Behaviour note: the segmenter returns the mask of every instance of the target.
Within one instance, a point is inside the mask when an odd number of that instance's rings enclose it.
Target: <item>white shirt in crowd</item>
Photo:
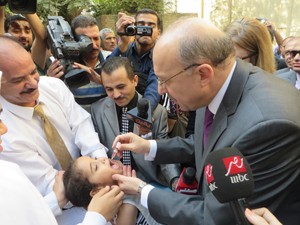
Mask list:
[[[56,216],[62,214],[57,202],[53,189],[54,179],[57,172],[61,167],[47,141],[42,127],[40,118],[32,113],[35,108],[18,106],[8,102],[2,97],[0,97],[3,109],[1,116],[4,123],[9,128],[7,133],[2,137],[4,150],[1,154],[1,159],[13,162],[19,165],[22,170],[29,179],[45,198],[53,212]],[[92,157],[107,157],[106,153],[107,149],[100,142],[97,134],[94,129],[90,115],[80,106],[76,103],[72,94],[66,86],[60,79],[48,77],[40,77],[39,88],[40,95],[38,100],[44,104],[43,110],[51,122],[56,128],[64,141],[73,159],[77,158],[81,155],[88,155]],[[79,216],[80,212],[83,216],[86,211],[80,211],[68,216],[80,217],[78,221],[82,221],[82,216]],[[69,214],[69,209],[62,212]]]

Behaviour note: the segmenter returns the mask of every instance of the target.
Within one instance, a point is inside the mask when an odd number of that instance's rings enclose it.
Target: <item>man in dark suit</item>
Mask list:
[[[134,74],[133,68],[128,58],[122,57],[114,57],[109,59],[103,64],[101,76],[104,87],[108,96],[105,98],[93,103],[91,109],[92,119],[100,140],[102,140],[104,145],[108,146],[109,150],[107,153],[110,158],[113,153],[113,149],[111,147],[116,136],[120,134],[122,130],[122,108],[126,107],[128,111],[136,107],[138,102],[142,97],[136,90],[136,87],[138,83],[138,76]],[[137,176],[148,182],[155,182],[161,185],[171,187],[175,179],[179,177],[180,173],[179,165],[175,164],[160,165],[156,165],[149,161],[146,162],[143,155],[131,153],[131,165],[137,172]],[[146,135],[148,139],[162,139],[166,138],[168,133],[167,118],[167,112],[165,108],[160,105],[158,105],[153,113],[153,117],[154,121],[152,131],[144,133],[144,138]],[[141,133],[136,125],[133,121],[129,121],[128,131],[137,134]]]
[[[235,58],[233,45],[226,35],[211,24],[196,17],[175,22],[161,37],[154,48],[154,68],[158,77],[160,94],[166,93],[179,104],[183,110],[197,110],[195,126],[195,134],[188,139],[175,138],[167,140],[153,141],[144,140],[132,134],[119,135],[113,143],[122,142],[118,150],[128,149],[137,153],[145,153],[146,158],[156,163],[195,162],[197,171],[196,175],[199,185],[199,196],[188,196],[175,193],[168,193],[146,184],[136,178],[114,175],[113,177],[126,193],[141,193],[141,203],[148,208],[154,219],[163,224],[210,224],[214,225],[235,224],[234,215],[228,203],[222,204],[216,200],[203,178],[204,162],[210,152],[233,146],[240,150],[251,166],[253,173],[255,185],[254,194],[248,199],[250,208],[265,206],[271,210],[283,224],[298,224],[300,219],[300,117],[300,93],[290,85],[256,67]],[[214,115],[206,143],[203,143],[204,127],[204,113],[207,107]]]
[[[299,90],[300,88],[300,41],[300,37],[294,37],[293,39],[288,42],[285,48],[285,55],[291,59],[291,68],[289,71],[281,73],[275,73],[276,76],[280,78],[285,80],[294,86]]]

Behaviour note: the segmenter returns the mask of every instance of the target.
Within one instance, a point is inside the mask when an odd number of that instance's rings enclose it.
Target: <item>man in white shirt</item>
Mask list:
[[[0,177],[1,181],[0,190],[0,210],[1,214],[0,219],[0,224],[14,224],[31,225],[35,224],[52,225],[57,225],[55,218],[49,207],[44,199],[38,191],[21,170],[17,164],[0,160]],[[96,194],[91,201],[88,207],[88,211],[81,225],[103,225],[114,217],[118,209],[122,202],[123,194],[117,186],[110,189],[106,187]],[[7,132],[7,128],[1,120],[2,116],[2,106],[0,103],[0,154],[3,150],[1,136]],[[1,83],[2,71],[0,71],[0,89],[1,87]],[[57,177],[61,176],[61,173],[57,175]]]
[[[99,141],[97,133],[95,131],[89,114],[76,103],[72,94],[62,81],[56,78],[40,77],[30,55],[20,44],[8,37],[0,37],[0,69],[3,73],[2,82],[2,87],[0,101],[3,107],[2,119],[10,129],[3,139],[3,145],[5,150],[2,155],[2,159],[17,163],[25,174],[33,184],[45,198],[57,219],[59,224],[70,223],[75,224],[82,220],[85,213],[84,209],[74,207],[70,209],[62,211],[67,201],[64,195],[64,191],[62,181],[62,177],[55,182],[55,177],[61,166],[47,141],[40,117],[34,114],[34,108],[37,104],[42,103],[44,111],[51,123],[57,130],[67,148],[67,149],[73,160],[81,155],[88,155],[92,157],[107,157],[106,153],[106,149]],[[58,191],[54,193],[53,188],[55,183],[59,186]]]

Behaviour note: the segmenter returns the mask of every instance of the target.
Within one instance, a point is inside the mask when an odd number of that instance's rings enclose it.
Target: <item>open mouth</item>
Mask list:
[[[122,165],[120,161],[113,160],[109,160],[110,165],[112,169],[118,170],[122,170]]]

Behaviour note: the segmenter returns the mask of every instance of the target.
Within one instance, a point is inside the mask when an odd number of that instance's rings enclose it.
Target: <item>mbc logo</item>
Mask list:
[[[243,173],[247,172],[243,162],[243,159],[239,156],[232,156],[223,159],[223,162],[226,168],[227,172],[225,175],[225,176],[232,175],[236,174]]]
[[[249,181],[248,174],[238,174],[238,175],[230,177],[231,183],[238,183],[246,181]]]

